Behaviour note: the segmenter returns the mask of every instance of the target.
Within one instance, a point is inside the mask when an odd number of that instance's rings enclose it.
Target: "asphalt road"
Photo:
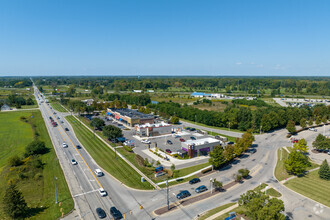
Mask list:
[[[289,141],[285,138],[286,130],[281,130],[256,136],[255,144],[257,152],[253,154],[249,154],[245,157],[241,158],[234,164],[230,167],[217,172],[203,178],[201,183],[192,186],[187,183],[174,186],[170,188],[170,201],[173,202],[177,201],[175,195],[182,190],[187,189],[195,196],[194,189],[200,185],[204,184],[209,188],[210,177],[221,181],[225,184],[233,179],[232,174],[241,168],[246,168],[251,170],[253,178],[221,194],[206,200],[204,200],[161,216],[153,216],[152,212],[156,209],[166,205],[166,190],[143,191],[130,189],[124,186],[110,175],[106,173],[104,177],[95,177],[92,172],[96,168],[100,168],[97,164],[84,149],[75,136],[71,127],[66,121],[61,113],[56,113],[65,122],[54,129],[49,122],[49,116],[55,117],[47,104],[44,103],[39,106],[53,142],[61,165],[66,177],[71,192],[74,198],[76,212],[68,216],[67,219],[96,219],[95,210],[98,207],[102,207],[107,213],[109,220],[109,207],[116,206],[122,213],[126,213],[126,219],[192,219],[201,213],[207,210],[232,201],[237,201],[240,195],[264,182],[272,186],[283,194],[282,198],[285,203],[286,213],[294,219],[326,219],[330,214],[330,209],[326,207],[319,209],[318,203],[301,196],[286,188],[276,181],[273,175],[273,171],[276,163],[276,152],[278,148],[285,146],[290,146]],[[102,186],[107,191],[109,195],[105,197],[101,197],[96,190]],[[71,165],[71,158],[78,160],[78,165]],[[69,146],[67,149],[62,147],[62,142],[66,142]],[[73,146],[80,144],[83,148],[78,150]],[[64,131],[64,127],[68,127],[70,131]],[[308,138],[313,138],[314,135],[308,135]],[[139,209],[140,205],[143,205],[143,210]],[[200,129],[208,130],[206,127]],[[306,140],[310,143],[311,139]]]

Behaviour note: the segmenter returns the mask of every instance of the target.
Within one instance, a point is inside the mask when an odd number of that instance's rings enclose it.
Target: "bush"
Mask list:
[[[44,142],[37,140],[36,140],[32,142],[26,146],[25,151],[25,157],[27,157],[31,155],[44,154],[48,152],[48,149],[46,147]]]
[[[19,166],[23,164],[23,161],[16,155],[12,157],[8,160],[9,166],[14,167]]]
[[[243,177],[244,177],[244,178],[249,176],[250,171],[247,169],[241,169],[237,171],[239,172],[238,173]]]
[[[233,176],[235,180],[235,182],[240,182],[242,179],[243,178],[242,175],[238,174],[234,174],[234,176]]]
[[[143,157],[139,156],[141,155],[136,154],[135,159],[139,166],[144,167],[144,161]]]
[[[125,145],[123,145],[123,147],[127,152],[132,153],[133,151],[134,150],[130,147]]]

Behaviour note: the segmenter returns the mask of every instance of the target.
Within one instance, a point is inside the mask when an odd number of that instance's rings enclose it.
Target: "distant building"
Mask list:
[[[107,115],[114,118],[131,127],[133,127],[136,125],[147,124],[145,123],[153,124],[154,122],[154,116],[149,114],[145,114],[137,111],[138,110],[134,110],[125,108],[118,109],[112,108],[108,108],[107,111]]]
[[[201,98],[204,97],[211,97],[211,94],[208,94],[200,92],[194,92],[190,95],[193,97]]]
[[[94,100],[92,99],[85,99],[87,100],[82,100],[83,103],[86,103],[87,106],[91,106],[93,104]]]
[[[154,93],[154,90],[148,90],[149,93]]]
[[[221,141],[213,138],[208,138],[210,137],[201,139],[193,140],[188,140],[184,142],[181,142],[181,148],[182,150],[187,152],[190,157],[193,157],[199,155],[206,155],[211,151],[213,150],[214,146],[220,145],[221,143]]]
[[[158,135],[171,134],[172,132],[172,126],[169,124],[162,122],[161,123],[153,124],[145,123],[147,124],[139,125],[135,125],[134,128],[137,135],[141,137],[160,136]]]
[[[133,90],[133,92],[138,93],[142,93],[142,90]]]
[[[12,110],[9,105],[5,104],[1,106],[1,111],[7,111]]]

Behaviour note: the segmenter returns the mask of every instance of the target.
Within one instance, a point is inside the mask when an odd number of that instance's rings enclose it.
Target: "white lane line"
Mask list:
[[[97,190],[93,190],[88,192],[87,192],[75,195],[72,197],[76,197],[84,195],[95,192],[99,191]]]

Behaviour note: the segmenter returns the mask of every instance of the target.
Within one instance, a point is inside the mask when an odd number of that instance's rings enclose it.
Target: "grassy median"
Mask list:
[[[58,111],[59,112],[67,112],[67,111],[60,103],[56,102],[50,104],[54,110]]]
[[[206,219],[211,216],[216,214],[217,213],[221,212],[221,211],[226,209],[236,204],[234,203],[230,203],[223,205],[210,210],[204,213],[199,219],[202,220]]]
[[[32,111],[0,112],[0,157],[0,207],[8,181],[12,180],[16,182],[18,189],[22,192],[29,207],[33,209],[33,215],[28,219],[57,219],[63,214],[59,211],[62,207],[64,215],[73,209],[73,201],[62,170],[59,164],[44,122],[39,110]],[[16,155],[22,157],[26,145],[33,141],[37,132],[38,139],[45,142],[46,146],[49,150],[49,152],[38,157],[44,165],[42,171],[31,178],[22,176],[23,172],[19,172],[19,167],[9,167],[7,162],[9,158]],[[61,203],[61,207],[55,204],[55,195],[54,176],[57,177],[58,198]],[[7,219],[7,217],[3,212],[1,206],[0,208],[0,219]],[[28,171],[33,173],[33,170]]]
[[[153,187],[150,183],[146,182],[141,183],[141,176],[123,160],[119,157],[115,158],[115,153],[104,143],[97,137],[93,138],[93,133],[86,128],[83,124],[78,121],[72,116],[66,116],[66,118],[73,128],[78,139],[93,158],[102,168],[108,172],[113,176],[124,184],[130,187],[138,189],[153,189]]]

